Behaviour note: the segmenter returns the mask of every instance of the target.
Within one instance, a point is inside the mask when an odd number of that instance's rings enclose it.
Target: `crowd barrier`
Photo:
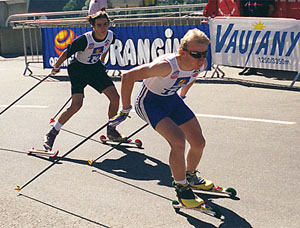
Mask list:
[[[109,9],[107,11],[111,20],[111,24],[110,28],[116,35],[116,43],[110,47],[110,51],[106,59],[108,69],[120,70],[129,69],[134,66],[151,61],[160,55],[178,50],[180,40],[187,30],[196,27],[202,30],[209,36],[208,24],[202,25],[203,21],[208,21],[202,16],[202,11],[206,4],[196,4],[146,7],[131,8]],[[33,63],[43,63],[44,68],[51,68],[61,53],[66,47],[68,43],[72,42],[76,37],[91,29],[91,25],[86,21],[87,11],[81,11],[55,12],[44,13],[12,15],[6,22],[15,28],[19,28],[23,30],[23,34],[26,29],[35,31],[33,38],[35,44],[41,36],[42,46],[42,62],[39,54],[38,45],[34,45],[30,42],[30,51],[24,48],[25,58],[25,75],[27,70],[32,74],[29,65]],[[211,59],[211,54],[209,53],[208,58],[210,67]],[[63,68],[67,66],[70,59],[63,64]],[[25,47],[25,36],[23,36],[24,46]],[[36,35],[37,31],[40,34]]]
[[[197,28],[205,32],[209,37],[209,32],[208,25],[168,25],[164,26],[142,26],[112,27],[111,30],[115,33],[116,37],[114,44],[110,46],[110,50],[105,60],[107,69],[114,70],[128,70],[135,66],[150,62],[159,56],[167,53],[176,52],[179,48],[180,40],[189,29]],[[44,68],[52,68],[60,54],[64,51],[68,44],[78,36],[86,32],[91,30],[91,27],[69,27],[67,28],[42,28],[43,52],[43,60]],[[207,57],[208,62],[208,66],[207,70],[210,70],[211,60],[210,50]],[[65,68],[72,59],[72,56],[68,61],[63,64]]]
[[[208,25],[204,23],[207,19],[200,14],[206,4],[192,4],[187,5],[145,7],[122,9],[109,9],[108,12],[112,21],[111,30],[115,32],[117,39],[114,45],[110,46],[110,52],[106,59],[108,69],[114,69],[118,70],[127,69],[143,63],[149,62],[161,54],[175,51],[179,46],[180,39],[188,29],[196,27],[204,31],[212,39],[208,57],[209,65],[216,64],[215,73],[220,65],[292,71],[298,72],[290,86],[291,87],[300,76],[300,31],[299,21],[294,19],[272,18],[217,17],[209,20]],[[45,68],[51,68],[61,52],[66,46],[70,42],[79,35],[91,29],[85,18],[87,11],[72,11],[70,12],[56,12],[52,13],[13,15],[8,21],[14,28],[29,29],[34,35],[31,44],[31,50],[38,46],[36,37],[42,37],[43,59],[40,59],[38,49],[28,54],[24,47],[26,66],[24,73],[28,70],[31,63],[42,62]],[[153,13],[152,9],[158,9],[162,11]],[[64,66],[68,65],[67,61]]]
[[[294,71],[298,72],[290,86],[291,88],[298,78],[300,73],[300,21],[295,19],[246,17],[217,17],[210,20],[209,23],[212,40],[212,58],[214,64],[221,65],[244,67],[268,69],[290,71]]]

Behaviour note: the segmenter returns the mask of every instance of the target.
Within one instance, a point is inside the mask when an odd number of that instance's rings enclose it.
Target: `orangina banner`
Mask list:
[[[208,25],[179,25],[177,26],[151,26],[129,27],[113,27],[109,29],[114,32],[116,36],[115,44],[111,45],[105,62],[108,69],[113,69],[120,70],[129,69],[135,66],[145,63],[149,63],[157,57],[166,53],[178,51],[180,40],[189,29],[197,28],[203,31],[209,38],[209,29]],[[91,27],[74,27],[62,28],[64,27],[52,28],[42,28],[43,63],[45,68],[52,68],[60,54],[67,48],[67,45],[71,43],[77,37],[92,29]],[[208,65],[207,70],[210,70],[211,62],[210,45],[207,57]],[[62,64],[63,69],[66,67],[73,57],[72,57]]]

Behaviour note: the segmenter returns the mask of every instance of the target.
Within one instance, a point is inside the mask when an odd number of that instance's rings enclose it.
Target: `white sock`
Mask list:
[[[54,126],[54,127],[58,132],[60,130],[63,125],[59,122],[57,121]]]
[[[175,180],[176,185],[177,184],[179,184],[183,185],[187,183],[186,177],[185,179],[181,181],[177,181]]]

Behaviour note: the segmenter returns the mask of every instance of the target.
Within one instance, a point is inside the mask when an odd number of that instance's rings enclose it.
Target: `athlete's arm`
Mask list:
[[[165,60],[161,60],[160,62],[154,62],[142,65],[134,68],[123,74],[122,78],[121,91],[121,98],[123,106],[123,109],[127,109],[131,107],[131,96],[133,88],[135,82],[141,80],[148,78],[155,77],[165,77],[171,73],[171,67],[169,63]]]
[[[192,86],[195,82],[197,80],[195,80],[193,81],[187,85],[181,88],[180,92],[180,96],[183,100],[185,98],[187,93]]]
[[[61,54],[56,62],[53,67],[55,68],[53,69],[58,69],[63,62],[67,59],[67,53],[68,55],[67,50],[68,49],[64,50],[62,54]]]
[[[67,47],[62,53],[59,57],[56,63],[54,64],[54,68],[59,68],[62,63],[68,58],[74,54],[78,51],[84,51],[87,45],[87,40],[85,36],[83,35],[81,36],[80,36],[76,39],[70,44]]]
[[[88,45],[87,39],[85,35],[82,35],[78,37],[69,45],[68,44],[67,50],[68,54],[67,56],[68,58],[74,54],[79,51],[84,51],[87,47],[87,43]]]
[[[194,81],[181,88],[180,92],[180,96],[183,100],[185,98],[187,93],[192,86],[195,82],[195,79]],[[208,64],[206,59],[205,58],[204,64],[203,71],[205,70]]]
[[[103,65],[105,61],[105,58],[109,50],[106,51],[106,52],[101,55],[100,60]]]
[[[101,55],[100,60],[104,65],[105,58],[109,50],[109,48],[106,52]],[[114,33],[113,35],[113,39],[111,43],[110,42],[110,46],[112,44],[114,44],[116,37]]]

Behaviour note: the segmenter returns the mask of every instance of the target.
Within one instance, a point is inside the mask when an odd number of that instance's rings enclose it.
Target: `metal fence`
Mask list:
[[[39,47],[41,47],[41,28],[56,27],[88,27],[90,25],[86,19],[88,12],[87,10],[81,10],[79,11],[47,12],[48,13],[35,13],[17,14],[9,16],[6,22],[6,26],[10,26],[14,29],[22,29],[25,61],[25,69],[23,74],[24,76],[28,70],[31,76],[33,72],[29,67],[30,64],[37,63],[43,63],[42,52]],[[111,20],[111,26],[119,27],[126,26],[148,26],[171,25],[196,25],[208,21],[203,15],[203,10],[207,3],[202,3],[200,4],[172,5],[164,6],[141,7],[131,8],[106,9],[109,15]],[[28,42],[29,44],[29,49],[25,47]],[[30,35],[25,36],[25,31]]]

